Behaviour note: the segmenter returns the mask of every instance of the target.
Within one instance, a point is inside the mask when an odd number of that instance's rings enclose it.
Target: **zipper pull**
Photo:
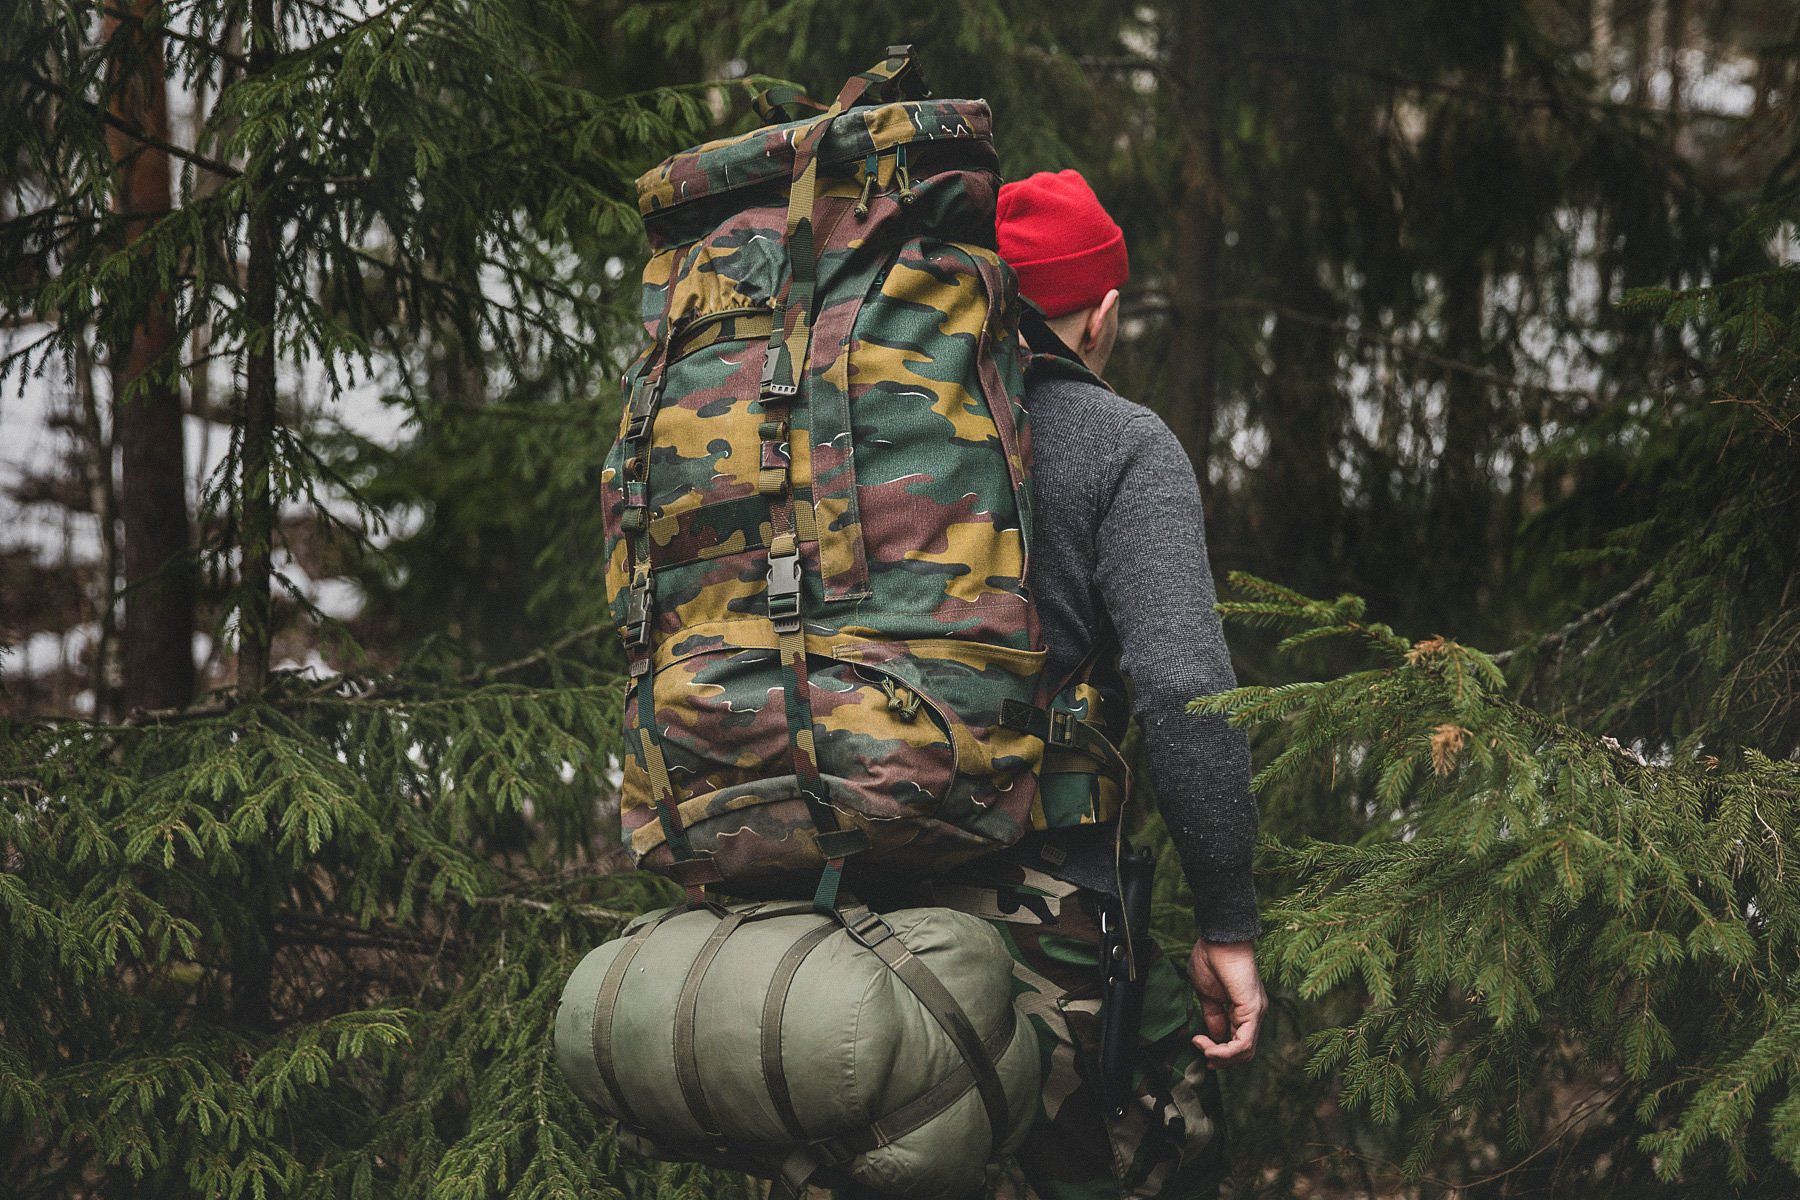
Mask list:
[[[881,687],[887,697],[889,707],[894,710],[897,717],[903,721],[910,722],[916,717],[920,703],[918,696],[910,690],[899,687],[892,679],[884,676],[881,680]]]
[[[857,219],[866,218],[869,212],[870,201],[878,174],[879,162],[877,154],[870,154],[865,161],[861,191],[853,211]]]

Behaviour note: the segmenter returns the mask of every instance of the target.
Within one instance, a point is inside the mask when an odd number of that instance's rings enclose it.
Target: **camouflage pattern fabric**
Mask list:
[[[635,863],[688,884],[783,889],[856,851],[891,868],[937,868],[991,851],[1050,821],[1037,789],[1045,748],[1042,734],[1001,722],[1008,704],[1044,707],[1038,620],[1024,585],[1030,550],[1030,455],[1015,281],[992,247],[997,178],[987,105],[975,100],[907,101],[845,108],[907,65],[896,58],[853,81],[826,114],[707,144],[673,157],[639,180],[640,206],[654,252],[643,274],[646,349],[627,373],[621,433],[603,468],[609,596],[630,663],[621,818]],[[1070,820],[1096,819],[1083,783]]]
[[[1222,1102],[1217,1080],[1189,1039],[1199,1025],[1191,987],[1176,965],[1159,952],[1149,970],[1140,1040],[1136,1103],[1120,1121],[1107,1118],[1096,1079],[1100,1032],[1098,895],[1018,865],[977,864],[953,879],[931,885],[934,902],[989,918],[1005,939],[1014,959],[1015,1001],[1037,1026],[1045,1080],[1037,1121],[1016,1156],[1016,1167],[1031,1195],[1042,1200],[1111,1200],[1122,1197],[1191,1200],[1216,1195],[1225,1167]]]

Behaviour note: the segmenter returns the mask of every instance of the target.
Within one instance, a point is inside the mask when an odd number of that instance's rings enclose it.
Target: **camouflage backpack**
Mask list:
[[[1014,842],[1028,829],[1110,819],[1123,795],[1123,768],[1075,680],[1059,697],[1043,686],[1038,619],[1025,585],[1031,543],[1030,456],[1015,281],[993,248],[997,166],[985,102],[925,99],[908,47],[892,47],[884,63],[852,79],[828,109],[795,94],[758,99],[770,127],[676,154],[637,182],[652,256],[643,273],[643,314],[650,343],[627,373],[621,432],[604,469],[609,595],[629,661],[622,813],[626,844],[636,863],[697,890],[717,881],[749,894],[790,891],[817,878],[817,902],[830,906],[846,859],[892,871],[934,870]]]

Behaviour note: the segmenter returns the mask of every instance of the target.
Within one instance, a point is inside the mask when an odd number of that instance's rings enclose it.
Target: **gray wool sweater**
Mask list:
[[[1051,378],[1032,381],[1026,399],[1032,422],[1035,517],[1028,581],[1040,611],[1051,679],[1062,679],[1111,627],[1142,734],[1153,790],[1196,900],[1197,929],[1207,941],[1245,941],[1260,933],[1251,863],[1257,828],[1247,737],[1218,716],[1189,714],[1187,701],[1236,686],[1207,557],[1200,492],[1190,460],[1170,428],[1153,411],[1092,384]],[[1092,826],[1036,834],[1014,851],[1057,878],[1109,893],[1116,891],[1111,830]]]

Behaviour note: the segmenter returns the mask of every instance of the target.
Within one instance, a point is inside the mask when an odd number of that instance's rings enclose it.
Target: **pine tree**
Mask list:
[[[591,355],[632,333],[599,266],[636,239],[630,170],[692,140],[710,116],[706,83],[604,92],[567,83],[595,58],[591,8],[470,0],[380,5],[210,0],[122,9],[111,17],[129,36],[102,37],[91,7],[73,3],[12,7],[5,17],[0,160],[20,165],[0,241],[8,323],[35,318],[47,331],[5,359],[8,380],[23,380],[96,347],[137,346],[127,374],[167,396],[204,363],[182,361],[197,327],[238,374],[229,451],[203,496],[201,566],[222,595],[221,630],[236,647],[236,682],[189,705],[141,711],[120,722],[19,719],[0,727],[0,1162],[10,1196],[554,1196],[680,1191],[693,1172],[616,1168],[610,1139],[556,1079],[547,1036],[557,988],[579,955],[659,894],[653,882],[602,870],[619,697],[611,638],[559,622],[521,654],[474,665],[426,650],[384,671],[357,667],[323,681],[277,667],[282,629],[318,617],[284,587],[279,550],[298,513],[353,541],[376,511],[319,453],[289,379],[316,363],[331,396],[391,368],[396,399],[432,419],[419,352],[434,345],[541,382],[598,428],[609,400]],[[194,142],[182,145],[121,98],[133,79],[214,96]],[[166,212],[131,209],[116,163],[148,152],[180,166]],[[166,336],[130,341],[152,313]]]
[[[1800,417],[1800,269],[1788,263],[1706,287],[1634,297],[1695,338],[1712,392],[1609,418],[1576,436],[1626,446],[1644,509],[1581,561],[1621,559],[1628,585],[1578,617],[1517,649],[1491,655],[1439,636],[1414,641],[1368,619],[1358,598],[1319,601],[1244,575],[1227,615],[1288,631],[1280,649],[1305,660],[1321,642],[1350,642],[1368,665],[1332,679],[1243,688],[1200,705],[1261,731],[1270,755],[1257,780],[1277,827],[1264,861],[1281,886],[1264,949],[1298,1005],[1288,1015],[1305,1039],[1304,1070],[1357,1114],[1358,1136],[1337,1146],[1331,1168],[1471,1195],[1788,1196],[1800,1183],[1800,892],[1788,858],[1800,827],[1800,727],[1795,724],[1800,518],[1794,429]],[[1282,807],[1323,789],[1352,816],[1347,830],[1308,832]],[[1306,1110],[1300,1059],[1287,1058],[1289,1074],[1257,1116]],[[1800,215],[1791,189],[1743,231],[1758,239]]]
[[[62,0],[0,15],[0,159],[9,171],[0,239],[5,317],[42,320],[46,339],[5,361],[7,384],[125,344],[164,294],[173,331],[146,382],[207,392],[195,345],[234,367],[230,451],[195,515],[203,625],[246,645],[235,680],[191,706],[102,722],[18,721],[0,728],[0,1174],[20,1196],[751,1196],[748,1182],[631,1159],[569,1095],[546,1058],[554,994],[577,956],[669,890],[618,870],[615,799],[617,656],[599,611],[591,476],[617,410],[607,381],[636,338],[628,297],[643,250],[628,199],[631,175],[674,146],[750,125],[741,97],[693,81],[757,69],[828,87],[894,40],[920,40],[937,89],[992,97],[1007,173],[1079,164],[1128,226],[1136,271],[1117,379],[1168,416],[1209,471],[1215,561],[1263,573],[1232,603],[1247,688],[1215,703],[1258,733],[1272,968],[1284,987],[1259,1066],[1228,1077],[1241,1195],[1790,1195],[1797,1159],[1794,897],[1785,851],[1795,820],[1795,276],[1763,252],[1793,225],[1791,14],[1778,5],[1588,4],[1276,5],[917,3],[898,15],[866,6],[581,0],[202,0],[128,7],[136,34],[110,41],[92,8]],[[1653,64],[1703,34],[1755,67],[1751,120],[1706,115],[1690,94],[1656,106]],[[283,585],[279,564],[308,517],[363,582],[367,611],[338,628]],[[121,59],[159,42],[174,94],[206,97],[199,139],[151,133],[118,102]],[[301,359],[321,367],[326,401],[376,377],[409,424],[402,446],[336,432],[295,384]],[[169,213],[132,227],[109,135],[173,160]],[[1352,600],[1313,602],[1294,587],[1366,592],[1384,618],[1507,650],[1394,634]],[[322,681],[278,668],[284,647],[322,636],[338,676]],[[1180,950],[1186,901],[1170,860],[1161,874],[1161,932]]]

